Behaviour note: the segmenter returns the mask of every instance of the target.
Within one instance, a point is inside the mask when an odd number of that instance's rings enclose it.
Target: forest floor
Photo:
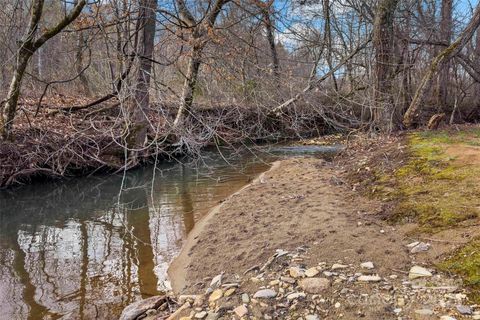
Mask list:
[[[478,293],[480,280],[480,231],[478,227],[480,204],[480,128],[471,126],[430,132],[417,132],[381,139],[356,139],[349,143],[345,151],[332,162],[314,158],[296,158],[275,163],[271,169],[217,207],[195,228],[178,258],[171,264],[170,273],[180,309],[169,319],[359,319],[480,319],[480,309]],[[150,312],[147,319],[159,319],[166,304]]]

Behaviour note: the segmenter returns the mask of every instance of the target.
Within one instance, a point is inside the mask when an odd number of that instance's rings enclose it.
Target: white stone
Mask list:
[[[253,297],[256,298],[272,298],[276,297],[277,294],[276,291],[275,291],[271,289],[263,289],[256,292]]]
[[[335,270],[344,269],[348,268],[348,265],[338,264],[333,264],[331,268],[331,270]]]
[[[207,312],[206,311],[202,311],[197,313],[196,313],[194,317],[197,319],[202,319],[206,317],[207,316]]]
[[[425,268],[418,266],[414,266],[410,269],[409,274],[409,279],[411,280],[424,277],[431,277],[432,275],[432,273],[428,270]]]
[[[220,274],[214,277],[213,278],[210,284],[210,287],[214,289],[220,286],[222,281],[223,274]]]
[[[359,277],[358,276],[358,281],[363,282],[378,282],[382,280],[382,278],[380,276],[376,275],[363,275]]]
[[[369,261],[367,262],[361,263],[361,265],[360,266],[365,269],[373,269],[374,267],[374,266],[373,262]]]
[[[288,295],[287,296],[287,300],[293,300],[301,298],[305,298],[306,296],[306,294],[301,292],[295,292],[297,293],[292,293]]]

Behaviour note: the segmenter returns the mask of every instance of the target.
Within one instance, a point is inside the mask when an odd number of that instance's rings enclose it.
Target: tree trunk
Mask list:
[[[193,103],[194,93],[196,87],[198,76],[199,71],[201,63],[201,54],[204,46],[194,46],[189,60],[186,77],[183,88],[181,99],[181,103],[174,121],[173,126],[176,127],[181,123],[184,114],[190,112]]]
[[[333,47],[332,44],[331,28],[330,13],[330,4],[329,0],[323,0],[323,13],[325,22],[324,31],[324,44],[326,47],[326,58],[329,69],[333,69],[332,58]],[[332,79],[335,91],[338,91],[338,86],[336,78],[335,73],[332,73]]]
[[[269,44],[273,68],[273,72],[275,84],[278,89],[280,85],[279,60],[275,40],[273,23],[271,19],[270,12],[270,7],[267,7],[262,10],[267,35],[267,39]]]
[[[440,38],[442,42],[449,46],[451,42],[452,32],[452,0],[442,0],[441,12],[440,33]],[[445,62],[440,66],[438,76],[438,92],[437,101],[439,110],[444,109],[447,105],[448,88],[449,78],[450,64],[446,59]]]
[[[86,43],[85,42],[83,31],[78,32],[77,45],[77,50],[76,54],[75,67],[77,74],[79,74],[79,79],[81,84],[82,84],[84,95],[88,96],[92,95],[91,94],[89,83],[87,78],[85,74],[85,70],[81,70],[83,69],[83,47],[84,49]]]
[[[446,60],[450,59],[459,53],[462,49],[470,40],[473,36],[480,23],[480,5],[477,5],[473,17],[465,28],[454,42],[433,59],[429,68],[418,87],[410,105],[404,116],[403,122],[406,127],[410,128],[414,126],[420,107],[424,105],[427,96],[432,84],[434,76],[440,67]]]
[[[480,30],[477,30],[476,34],[475,45],[475,49],[474,53],[475,57],[475,62],[480,68]],[[480,82],[476,81],[478,82],[474,85],[475,91],[476,101],[474,102],[477,108],[480,108]]]
[[[9,89],[5,103],[3,107],[2,113],[0,116],[0,132],[1,138],[5,140],[8,139],[16,112],[22,82],[23,78],[28,62],[33,53],[25,49],[21,48],[19,53],[17,59],[16,67],[10,84]]]
[[[142,148],[145,143],[148,128],[147,115],[150,99],[149,91],[150,85],[150,77],[151,73],[155,34],[156,18],[156,0],[141,0],[139,3],[140,8],[139,17],[140,30],[139,28],[138,47],[137,54],[139,62],[139,66],[135,90],[134,101],[130,104],[127,140],[127,147],[130,149],[137,149]]]
[[[0,107],[0,138],[5,139],[10,138],[10,133],[13,122],[15,116],[23,78],[27,66],[30,59],[35,52],[50,39],[55,36],[79,16],[83,8],[86,4],[86,0],[79,0],[75,5],[71,12],[67,14],[64,18],[52,27],[46,30],[35,40],[38,29],[38,25],[43,12],[44,0],[35,0],[32,4],[29,24],[26,32],[21,40],[14,72],[4,105]]]
[[[393,128],[394,102],[392,90],[393,72],[393,64],[391,58],[393,54],[393,19],[398,0],[382,0],[378,5],[374,23],[374,30],[373,41],[375,52],[376,66],[375,98],[374,121],[375,126],[383,131],[390,132]]]

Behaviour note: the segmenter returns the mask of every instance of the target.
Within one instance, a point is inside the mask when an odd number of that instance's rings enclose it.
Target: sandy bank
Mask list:
[[[380,271],[407,268],[410,263],[402,236],[376,221],[373,217],[381,208],[380,204],[366,199],[351,191],[341,180],[341,172],[331,164],[319,159],[311,158],[297,158],[278,162],[268,171],[211,211],[197,226],[190,236],[178,258],[174,260],[169,270],[175,292],[194,292],[201,290],[206,278],[210,278],[222,272],[241,275],[252,266],[263,264],[277,249],[294,250],[302,246],[308,248],[309,256],[305,263],[317,263],[320,258],[324,261],[336,261],[340,260],[344,263],[359,263],[365,261],[376,261]]]

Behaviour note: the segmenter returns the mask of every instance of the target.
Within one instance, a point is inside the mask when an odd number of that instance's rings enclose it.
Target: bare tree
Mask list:
[[[83,8],[86,4],[86,0],[82,0],[78,1],[70,12],[60,21],[52,27],[44,31],[41,35],[37,37],[39,23],[42,15],[44,4],[44,0],[34,0],[31,7],[30,20],[28,27],[19,45],[17,56],[15,69],[4,104],[0,108],[0,136],[3,140],[9,138],[10,130],[15,116],[23,78],[29,61],[35,52],[50,39],[60,32],[80,15]]]
[[[393,25],[394,13],[397,6],[398,0],[383,0],[378,3],[375,17],[373,41],[375,50],[375,58],[376,62],[375,69],[376,74],[375,85],[375,98],[374,121],[375,125],[381,129],[387,131],[393,130],[393,116],[395,108],[392,90],[393,74],[393,65],[392,61],[393,49]]]

